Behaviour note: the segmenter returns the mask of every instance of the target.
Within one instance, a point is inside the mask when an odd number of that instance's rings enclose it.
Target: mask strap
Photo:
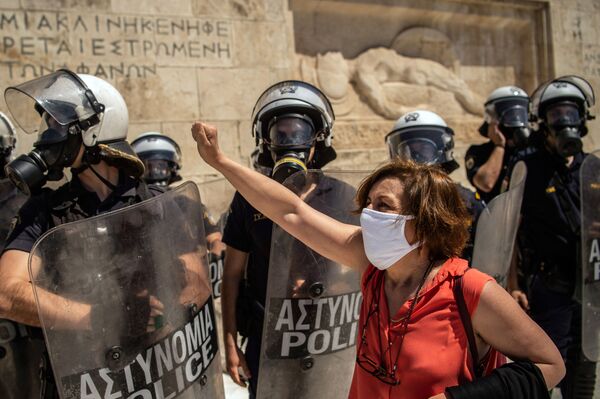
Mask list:
[[[117,187],[118,186],[113,185],[112,183],[102,176],[90,165],[89,164],[89,169],[93,172],[100,181],[113,191],[116,191]]]

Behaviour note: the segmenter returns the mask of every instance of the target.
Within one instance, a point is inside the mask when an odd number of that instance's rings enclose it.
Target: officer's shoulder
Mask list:
[[[474,144],[470,146],[469,147],[466,152],[466,155],[478,155],[486,152],[490,152],[493,148],[494,146],[492,142],[488,141],[480,144]]]
[[[513,155],[512,159],[514,163],[521,161],[528,163],[536,160],[541,157],[541,151],[539,147],[531,145],[526,147],[522,149],[517,150]]]
[[[470,202],[481,202],[481,199],[478,193],[466,187],[459,183],[456,183],[456,187],[459,194],[464,200],[468,200]]]
[[[142,185],[146,185],[147,188],[150,195],[153,197],[157,196],[166,192],[166,189],[157,185],[153,184],[148,184],[140,180],[138,184],[141,186]]]

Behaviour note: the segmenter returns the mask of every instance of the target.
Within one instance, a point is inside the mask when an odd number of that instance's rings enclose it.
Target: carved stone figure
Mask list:
[[[373,112],[387,119],[396,119],[413,108],[427,108],[443,114],[465,114],[482,115],[484,99],[470,89],[466,83],[449,68],[435,61],[419,58],[406,57],[389,48],[373,48],[364,52],[354,59],[346,60],[340,52],[330,52],[313,57],[300,56],[300,74],[303,79],[315,82],[331,98],[338,116],[346,115],[365,102]]]

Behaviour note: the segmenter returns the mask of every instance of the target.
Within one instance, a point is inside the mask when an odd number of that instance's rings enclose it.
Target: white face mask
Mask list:
[[[385,213],[366,208],[364,208],[361,214],[360,221],[365,251],[367,257],[372,264],[377,268],[381,270],[387,269],[410,252],[421,245],[420,242],[410,245],[407,240],[405,234],[405,228],[407,220],[413,219],[413,216],[408,216],[391,213]]]

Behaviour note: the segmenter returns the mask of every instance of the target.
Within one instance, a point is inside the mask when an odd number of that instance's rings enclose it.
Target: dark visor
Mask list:
[[[278,147],[287,147],[302,146],[311,147],[315,139],[315,130],[312,124],[307,120],[296,117],[285,117],[280,119],[276,119],[269,127],[269,137],[267,144]]]

